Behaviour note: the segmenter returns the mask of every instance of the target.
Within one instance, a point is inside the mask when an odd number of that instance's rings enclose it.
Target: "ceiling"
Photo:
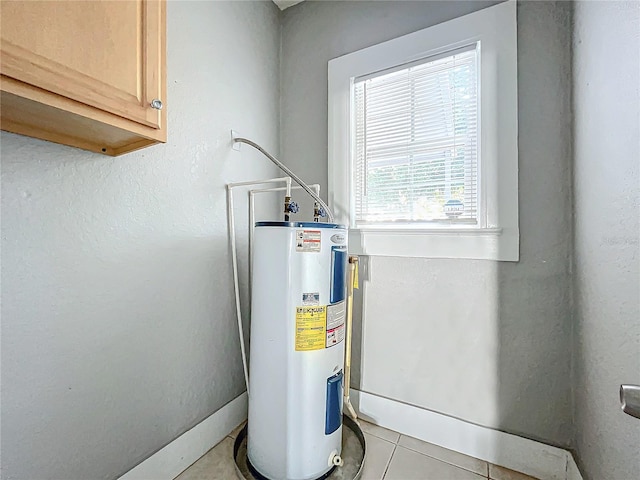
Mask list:
[[[304,0],[273,0],[276,5],[282,10],[283,10],[294,5],[302,2]]]

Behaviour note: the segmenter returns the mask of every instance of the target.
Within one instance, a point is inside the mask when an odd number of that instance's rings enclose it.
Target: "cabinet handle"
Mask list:
[[[151,107],[158,110],[162,110],[163,106],[163,104],[161,100],[157,99],[153,99],[150,104]]]

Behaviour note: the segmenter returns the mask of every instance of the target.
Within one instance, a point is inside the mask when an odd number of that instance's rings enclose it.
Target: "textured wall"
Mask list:
[[[576,446],[580,465],[585,477],[591,479],[625,480],[640,477],[640,421],[622,413],[619,406],[618,389],[621,383],[640,383],[640,108],[640,4],[636,2],[577,2],[575,6],[573,48],[574,95],[575,213],[575,299],[576,309],[575,362]]]
[[[2,132],[2,477],[8,479],[109,479],[120,475],[240,394],[244,389],[235,316],[227,234],[224,183],[272,176],[276,170],[261,156],[245,148],[241,154],[231,151],[229,130],[233,128],[278,152],[279,24],[277,7],[271,2],[170,2],[168,6],[168,80],[169,142],[115,159]]]
[[[441,260],[370,257],[365,273],[365,324],[355,332],[355,384],[365,390],[496,428],[565,446],[571,440],[570,377],[571,321],[570,302],[571,209],[570,46],[569,4],[525,1],[518,6],[520,215],[521,253],[519,263],[455,260]],[[283,12],[281,62],[281,148],[283,159],[305,178],[327,185],[327,62],[332,58],[483,8],[491,2],[304,2]]]

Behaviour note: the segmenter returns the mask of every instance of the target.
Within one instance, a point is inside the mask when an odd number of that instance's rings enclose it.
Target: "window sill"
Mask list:
[[[519,234],[518,229],[487,228],[483,229],[471,228],[401,228],[395,227],[373,227],[355,228],[349,230],[349,252],[356,255],[412,257],[417,258],[444,258],[477,259],[505,261],[519,261]]]

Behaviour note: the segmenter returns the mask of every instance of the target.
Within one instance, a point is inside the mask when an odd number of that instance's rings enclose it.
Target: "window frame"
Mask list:
[[[437,258],[459,258],[519,261],[518,198],[517,55],[516,5],[512,0],[403,36],[330,60],[328,66],[328,181],[328,198],[334,208],[337,220],[349,226],[349,249],[353,254]],[[351,141],[355,114],[352,92],[354,80],[377,72],[460,49],[480,41],[480,98],[478,180],[479,225],[470,227],[426,225],[368,225],[355,228],[355,192],[352,173],[355,148]]]

